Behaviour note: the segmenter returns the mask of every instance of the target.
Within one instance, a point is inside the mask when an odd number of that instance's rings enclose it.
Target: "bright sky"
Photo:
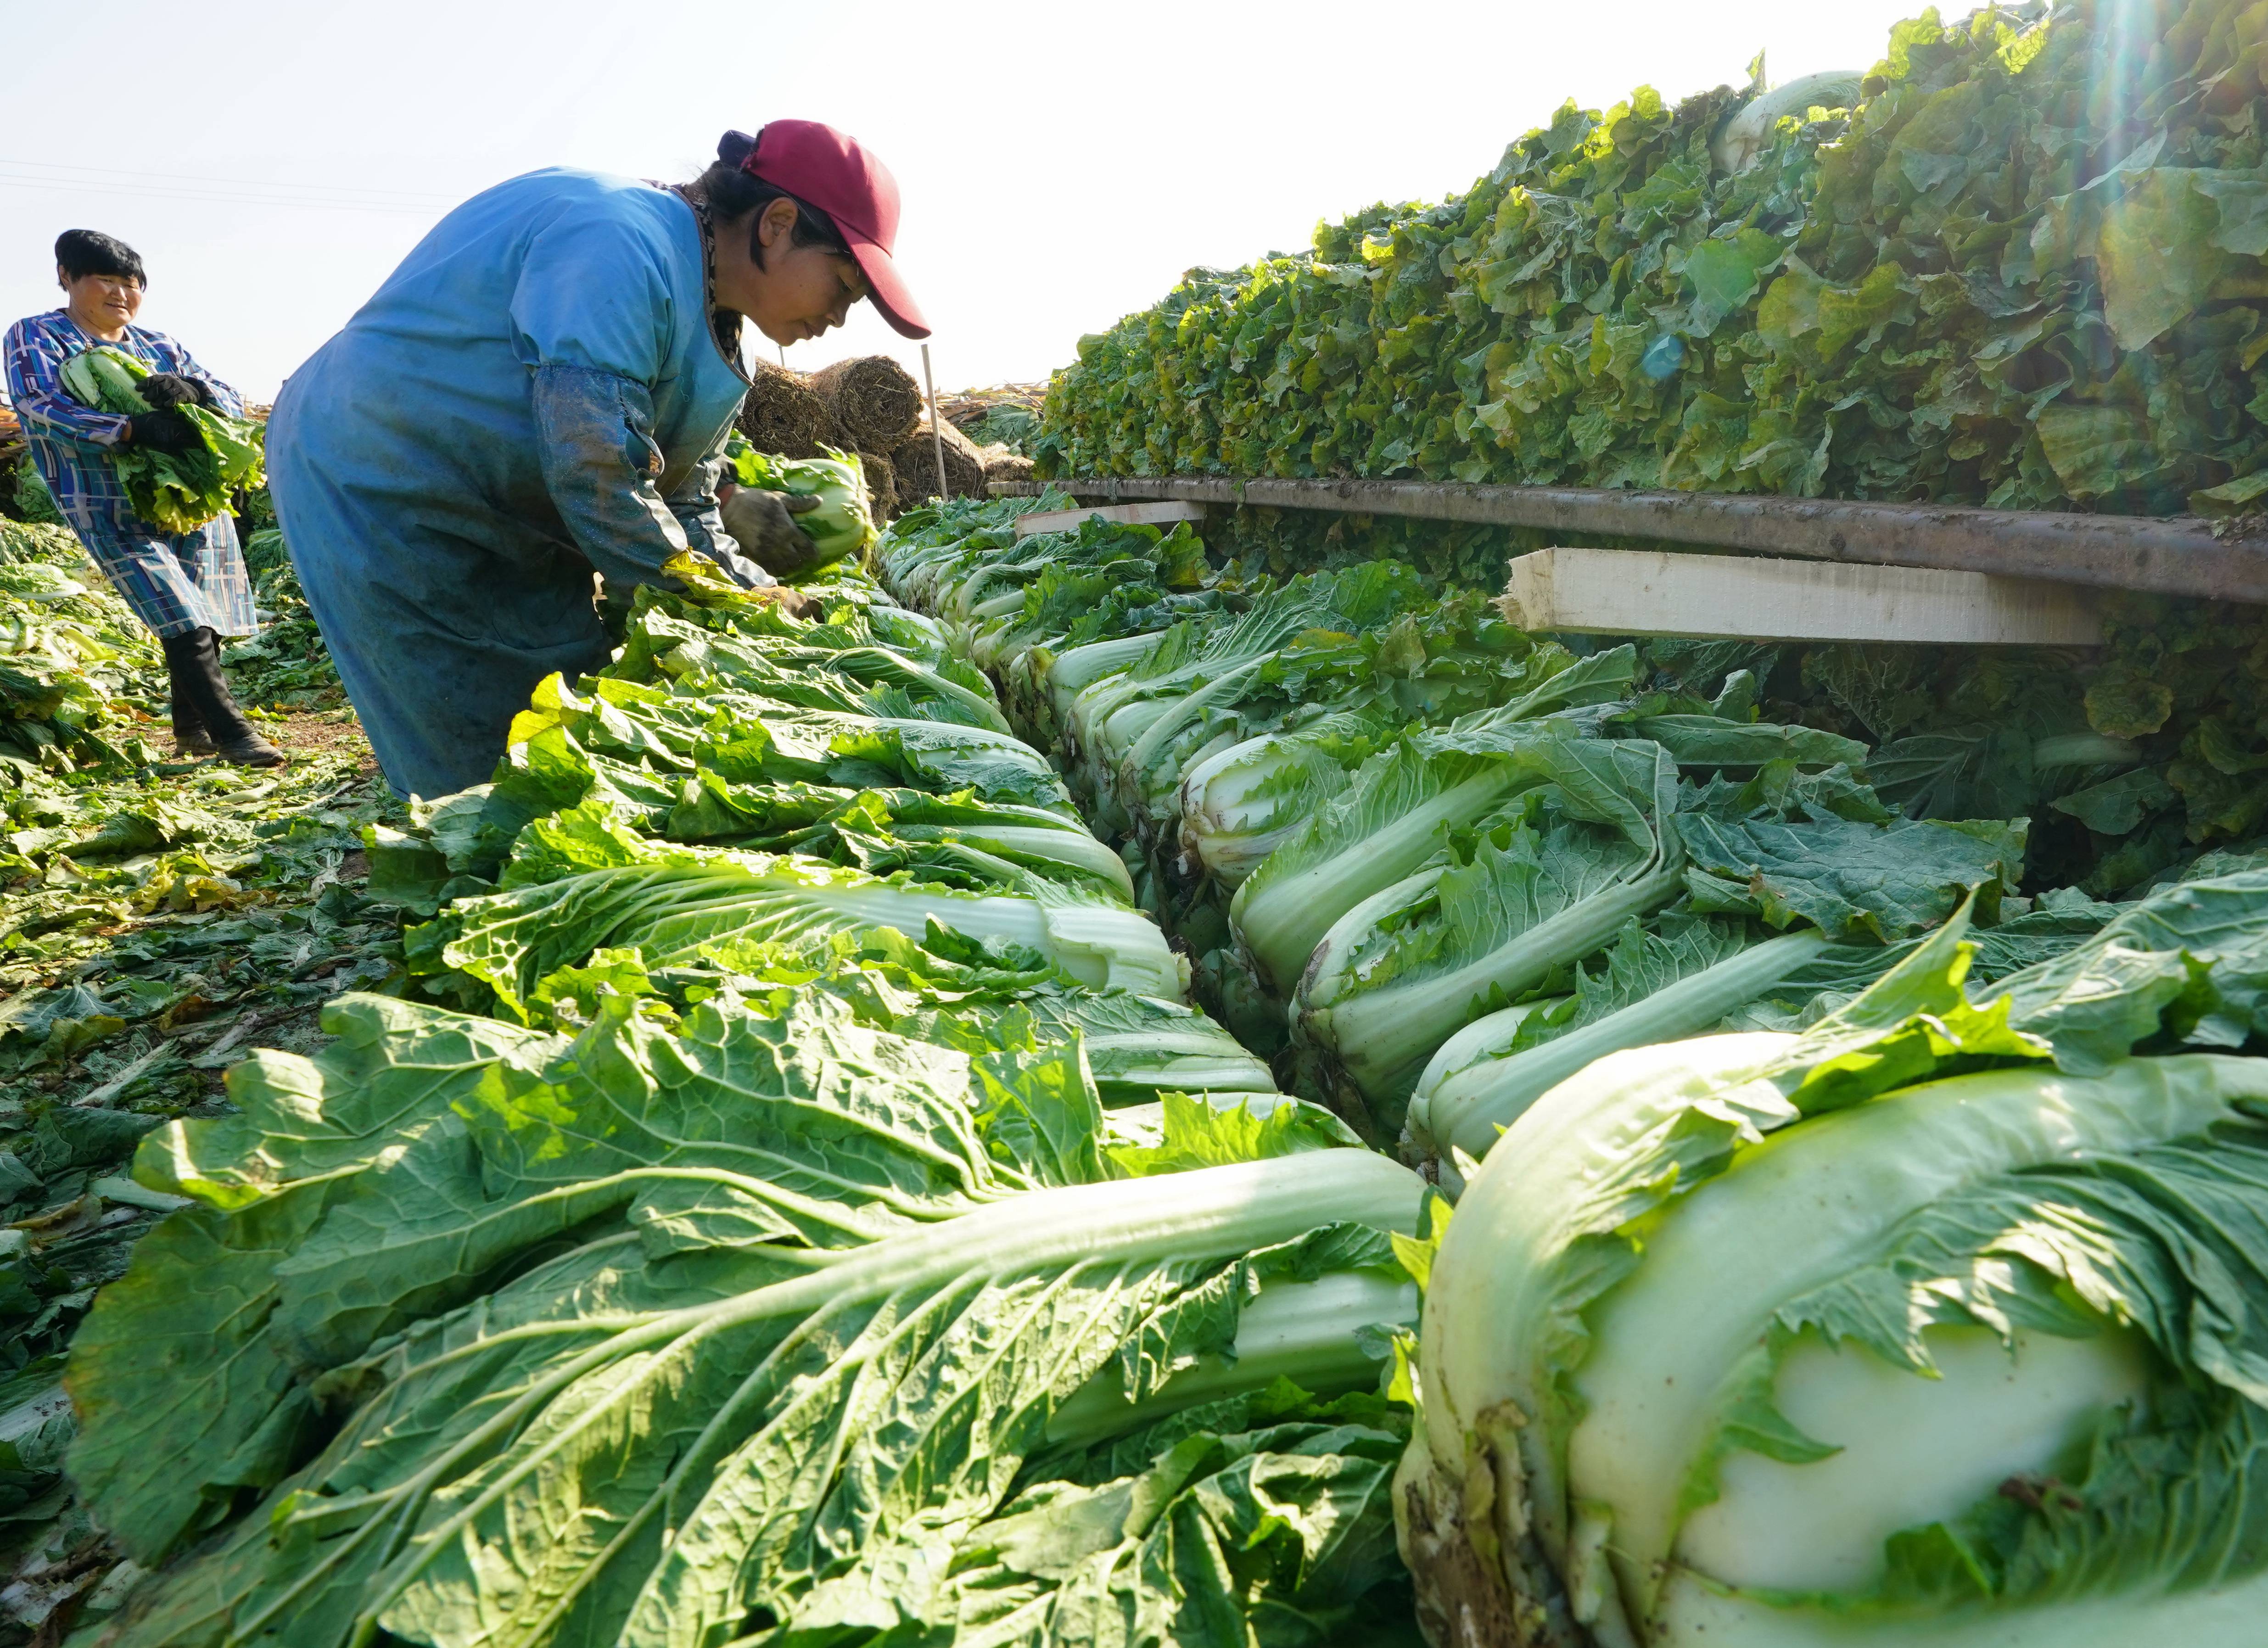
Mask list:
[[[1041,378],[1072,357],[1077,338],[1161,297],[1182,269],[1305,245],[1314,224],[1382,199],[1437,198],[1462,189],[1568,97],[1604,107],[1645,82],[1674,98],[1742,77],[1761,47],[1774,81],[1878,62],[1891,24],[1921,0],[1468,0],[1385,7],[1319,0],[999,0],[986,8],[898,3],[723,5],[711,0],[391,0],[384,6],[122,0],[94,7],[9,0],[0,26],[9,60],[7,122],[0,130],[0,323],[55,305],[50,246],[63,227],[98,227],[136,246],[151,273],[143,320],[179,338],[212,371],[259,400],[340,326],[446,209],[492,182],[549,164],[682,180],[711,157],[718,133],[783,115],[820,119],[854,133],[892,166],[904,192],[900,261],[937,330],[932,346],[940,390]],[[863,305],[846,328],[787,351],[798,369],[887,350],[918,372],[918,357]]]

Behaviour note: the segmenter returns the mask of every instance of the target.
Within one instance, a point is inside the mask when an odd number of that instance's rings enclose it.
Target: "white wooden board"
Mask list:
[[[2102,644],[2102,626],[2090,592],[2075,586],[1957,571],[1837,563],[1557,547],[1516,557],[1500,607],[1511,621],[1529,630],[1747,639],[2090,646]]]
[[[1027,514],[1018,519],[1015,530],[1018,539],[1036,533],[1072,529],[1090,517],[1120,524],[1166,526],[1181,521],[1200,522],[1204,518],[1204,507],[1199,504],[1174,501],[1160,501],[1110,505],[1101,505]]]

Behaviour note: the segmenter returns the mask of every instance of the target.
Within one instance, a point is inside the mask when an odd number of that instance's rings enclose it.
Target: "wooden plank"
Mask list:
[[[1403,517],[1639,539],[1859,564],[1920,566],[2259,604],[2268,603],[2268,540],[2257,533],[2220,538],[2213,522],[2193,517],[2159,518],[1690,492],[1649,492],[1399,481],[1173,476],[1151,478],[1097,477],[992,484],[995,496],[1030,496],[1047,486],[1105,502],[1159,499]]]
[[[1041,533],[1067,530],[1093,517],[1120,524],[1163,526],[1183,521],[1202,522],[1204,511],[1200,504],[1178,501],[1152,501],[1031,513],[1018,519],[1014,533],[1019,539]]]
[[[1515,557],[1500,607],[1512,622],[1531,631],[1751,639],[1922,643],[1970,645],[2093,646],[2102,644],[2102,624],[2088,594],[2068,585],[1932,569],[1866,566],[1653,551],[1557,548]]]

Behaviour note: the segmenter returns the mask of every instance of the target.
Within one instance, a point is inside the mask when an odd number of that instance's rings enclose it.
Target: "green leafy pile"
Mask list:
[[[1399,563],[1360,563],[1278,583],[1212,563],[1192,534],[1101,522],[1018,539],[1005,503],[901,524],[880,557],[892,590],[934,612],[956,645],[996,673],[1023,728],[1048,742],[1095,824],[1125,836],[1143,901],[1193,953],[1203,999],[1296,1091],[1325,1100],[1371,1139],[1394,1141],[1454,1178],[1455,1150],[1479,1155],[1515,1105],[1613,1048],[1693,1032],[1740,1012],[1801,1015],[1823,997],[1859,989],[1967,901],[1992,924],[2022,883],[2030,812],[2050,793],[2088,797],[2136,759],[2132,746],[2027,725],[2021,752],[1979,730],[1869,746],[1829,728],[1764,719],[1764,687],[1733,649],[1641,661],[1627,644],[1583,655],[1514,629],[1472,596],[1434,597]],[[2010,929],[2008,967],[2079,940],[2097,905],[2069,894],[2026,950]],[[1510,1078],[1489,1067],[1532,1051]]]
[[[1318,231],[1313,249],[1226,273],[1198,269],[1155,308],[1084,341],[1048,396],[1042,461],[1059,474],[1357,475],[1957,501],[2008,506],[2240,510],[2268,490],[2268,417],[2259,411],[2262,254],[2268,252],[2259,77],[2246,26],[2225,0],[2188,0],[2136,19],[2117,6],[1992,7],[1948,26],[1933,11],[1899,26],[1853,108],[1786,117],[1737,172],[1711,151],[1745,98],[1722,87],[1671,107],[1646,88],[1604,115],[1568,105],[1466,193],[1436,206],[1376,207]]]
[[[99,1289],[124,1274],[136,1245],[179,1201],[129,1176],[137,1143],[173,1119],[223,1115],[222,1075],[259,1045],[313,1049],[326,1041],[318,1013],[342,991],[382,985],[402,972],[396,913],[365,896],[359,834],[366,824],[401,817],[350,725],[317,730],[327,750],[313,754],[293,736],[294,763],[279,773],[166,760],[160,754],[167,695],[162,658],[150,633],[103,582],[69,530],[0,520],[0,1644],[55,1641],[70,1622],[107,1615],[136,1574],[63,1478],[77,1417],[61,1382],[67,1350]],[[311,623],[298,651],[326,663]]]
[[[67,1621],[108,1609],[135,1571],[110,1583],[120,1553],[62,1479],[76,1420],[61,1381],[64,1353],[99,1288],[122,1275],[136,1244],[175,1203],[128,1176],[137,1142],[172,1119],[223,1113],[222,1075],[258,1045],[319,1046],[319,1011],[342,990],[378,986],[401,972],[398,920],[364,895],[360,828],[399,812],[349,727],[333,754],[298,756],[283,773],[161,761],[151,747],[154,718],[166,713],[164,674],[146,631],[78,565],[76,542],[58,533],[48,542],[11,538],[10,548],[53,549],[55,561],[15,559],[0,568],[0,627],[91,699],[90,734],[48,710],[44,742],[14,732],[0,750],[0,1444],[1,1644],[55,1640]]]
[[[394,811],[382,783],[351,756],[304,758],[281,775],[212,765],[62,782],[45,775],[6,792],[9,823],[0,864],[0,1376],[30,1381],[0,1412],[0,1434],[12,1434],[14,1407],[53,1399],[63,1350],[99,1287],[122,1274],[134,1245],[173,1203],[126,1176],[138,1141],[170,1119],[221,1110],[221,1072],[260,1045],[314,1045],[319,1010],[342,990],[375,986],[400,973],[398,922],[367,899],[354,862],[361,825]],[[0,1560],[12,1565],[23,1541],[53,1535],[70,1546],[85,1541],[84,1519],[57,1484],[60,1453],[6,1476],[0,1505],[9,1523]],[[58,1443],[70,1436],[68,1409],[48,1431]]]
[[[8,488],[12,493],[9,515],[29,524],[63,526],[66,523],[26,449],[12,461],[7,478]]]
[[[138,1175],[193,1201],[148,1238],[77,1342],[69,1378],[85,1418],[72,1475],[136,1560],[151,1566],[217,1533],[148,1587],[106,1642],[183,1646],[274,1636],[310,1645],[387,1635],[423,1644],[710,1641],[758,1630],[796,1640],[1003,1640],[1068,1641],[1129,1613],[1175,1641],[1237,1643],[1253,1616],[1321,1640],[1395,1600],[1387,1483],[1407,1424],[1384,1401],[1338,1394],[1377,1380],[1349,1325],[1404,1319],[1413,1302],[1388,1240],[1417,1210],[1416,1180],[1304,1115],[1169,1104],[1154,1143],[1109,1129],[1077,1040],[1035,1044],[1020,1024],[974,1010],[939,1024],[954,1045],[879,1029],[824,990],[725,988],[670,1025],[617,997],[577,1039],[368,997],[334,1010],[338,1047],[314,1060],[261,1054],[232,1085],[241,1115],[172,1127],[144,1146]]]
[[[1618,1053],[1552,1089],[1513,1122],[1412,1265],[1425,1283],[1420,1418],[1395,1505],[1430,1630],[1478,1611],[1538,1621],[1553,1642],[1848,1644],[2253,1640],[2268,1566],[2250,1476],[2268,1408],[2256,1350],[2268,1312],[2259,1214],[2268,1197],[2268,1063],[2240,1054],[2262,1036],[2259,983],[2268,955],[2268,872],[2255,869],[2171,887],[2118,913],[2094,938],[1977,992],[1961,921],[1941,928],[1867,990],[1801,1034],[1727,1034]]]
[[[228,511],[237,490],[261,486],[264,479],[263,433],[260,426],[190,402],[177,408],[201,437],[200,444],[180,452],[159,452],[135,443],[115,449],[110,459],[136,516],[167,533],[187,533]],[[106,345],[82,351],[63,365],[63,386],[85,406],[129,416],[151,411],[136,386],[151,373],[148,365],[125,351]]]
[[[243,549],[261,624],[257,635],[232,640],[225,645],[223,656],[233,692],[239,702],[283,713],[343,709],[347,700],[334,662],[303,594],[280,531],[271,526],[254,533]]]
[[[2033,820],[2030,855],[2036,886],[2074,885],[2098,897],[2130,896],[2208,848],[2251,843],[2268,818],[2268,785],[2258,746],[2268,743],[2268,698],[2252,608],[2126,595],[2107,601],[2111,644],[2095,656],[2022,650],[1654,641],[1646,653],[1659,681],[1706,695],[1728,669],[1750,669],[1762,682],[1766,713],[1842,732],[1877,746],[1868,769],[1882,795],[1915,816],[2027,815]]]
[[[1603,114],[1567,106],[1465,194],[1436,206],[1376,207],[1318,231],[1314,248],[1232,272],[1197,270],[1156,307],[1089,339],[1050,387],[1041,474],[1366,475],[2249,516],[2268,497],[2268,332],[2263,87],[2242,7],[2191,0],[2137,14],[2113,5],[1992,7],[1948,26],[1933,11],[1901,26],[1849,110],[1794,110],[1734,155],[1727,129],[1766,98],[1720,89],[1670,107],[1647,90]],[[2039,864],[2101,895],[2128,893],[2202,846],[2259,835],[2268,811],[2268,694],[2252,611],[2159,597],[2110,597],[2110,646],[2100,657],[1978,660],[1952,668],[1926,649],[1780,649],[1778,673],[1752,659],[1778,713],[1883,744],[1911,736],[1941,742],[1875,775],[1901,802],[1923,791],[1938,816],[2029,813],[2041,832]],[[1286,573],[1390,556],[1438,580],[1493,587],[1506,555],[1542,543],[1535,533],[1300,511],[1237,510],[1217,537],[1248,569]],[[2029,755],[2058,735],[2088,732],[2136,745],[2123,773],[2040,767]],[[1952,794],[1979,773],[2008,773],[2015,804],[1963,806]],[[1888,694],[1851,679],[1877,669],[1909,678]]]
[[[112,592],[68,528],[0,520],[0,784],[21,784],[35,772],[63,776],[85,767],[114,771],[153,759],[138,739],[151,719],[139,705],[163,695],[163,658],[154,640],[128,607]]]

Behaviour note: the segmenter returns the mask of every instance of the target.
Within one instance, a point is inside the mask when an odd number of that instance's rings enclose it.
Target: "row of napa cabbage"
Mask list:
[[[2071,890],[2020,898],[2028,820],[1909,817],[1867,783],[1867,746],[1820,728],[1761,721],[1753,673],[1665,684],[1629,644],[1582,655],[1513,628],[1477,596],[1432,597],[1399,563],[1374,562],[1277,583],[1213,566],[1191,532],[1087,522],[1076,531],[1013,539],[1014,504],[968,504],[901,523],[884,547],[884,574],[901,598],[934,612],[972,661],[997,673],[1012,711],[1059,756],[1099,823],[1139,847],[1149,901],[1197,957],[1201,983],[1242,1038],[1370,1136],[1453,1175],[1535,1096],[1602,1054],[1712,1028],[1804,1023],[1867,986],[1970,898],[1981,925],[1983,980],[2044,960],[2100,926],[2111,907]],[[2131,746],[2080,734],[2037,754],[2080,789],[2132,763]]]
[[[1700,705],[1639,692],[1628,653],[1577,660],[1449,607],[1359,609],[1360,578],[1253,588],[1207,566],[1187,534],[1101,526],[1014,541],[1009,510],[967,506],[902,520],[883,558],[893,588],[939,613],[1120,825],[1148,842],[1159,901],[1189,917],[1190,884],[1229,880],[1226,968],[1271,969],[1274,931],[1317,931],[1290,1008],[1377,1116],[1379,1094],[1314,1026],[1329,978],[1403,989],[1382,1033],[1405,1038],[1432,997],[1407,985],[1454,977],[1468,1023],[1416,1082],[1410,1142],[1470,1147],[1404,1258],[1425,1291],[1422,1335],[1403,1341],[1400,1388],[1421,1410],[1393,1507],[1429,1640],[1493,1648],[2049,1644],[2253,1642],[2268,1581],[2268,1507],[2249,1488],[2268,1421],[2268,1062],[2243,1055],[2268,1029],[2268,870],[2240,855],[2208,855],[2135,903],[2013,895],[2021,823],[1934,824],[1885,816],[1846,753],[1748,718],[1739,681]],[[1485,919],[1428,892],[1526,857]],[[1243,763],[1245,814],[1191,805]],[[1268,693],[1314,656],[1306,715]],[[1256,894],[1294,886],[1277,930],[1255,926]],[[1275,847],[1242,863],[1208,846],[1275,830]],[[1408,933],[1427,946],[1399,966],[1383,943]],[[1621,924],[1570,915],[1598,897]]]
[[[1317,225],[1313,246],[1229,269],[1193,269],[1153,305],[1097,327],[1051,382],[1035,452],[1042,476],[1354,476],[2247,517],[2268,500],[2268,111],[2258,14],[2243,0],[2024,0],[1898,23],[1871,76],[1815,77],[1766,92],[1761,57],[1752,83],[1668,102],[1645,86],[1607,111],[1566,103],[1460,195],[1366,209]],[[2033,815],[2035,872],[2131,897],[2205,842],[2245,842],[2268,830],[2268,665],[2257,606],[2104,591],[2105,647],[2018,671],[1999,657],[1972,668],[1915,648],[1911,667],[1820,680],[1817,695],[1887,741],[1925,716],[1966,724],[1937,748],[1949,816]],[[2036,712],[2140,747],[2134,765],[2054,814],[1992,793],[2030,788],[2022,747]],[[1506,556],[1551,541],[1527,530],[1381,518],[1361,534],[1443,578],[1494,585]],[[1249,509],[1234,524],[1243,552],[1302,571],[1346,552],[1344,518],[1317,511]]]
[[[543,684],[490,785],[413,808],[415,828],[372,835],[372,890],[430,917],[406,933],[407,997],[343,996],[326,1017],[337,1042],[315,1058],[261,1051],[231,1075],[237,1115],[171,1123],[144,1144],[136,1177],[187,1202],[146,1237],[73,1345],[74,1485],[148,1577],[99,1640],[125,1648],[238,1644],[890,1643],[1392,1641],[1414,1629],[1388,1505],[1410,1411],[1377,1393],[1385,1332],[1415,1321],[1415,1291],[1395,1252],[1419,1216],[1420,1181],[1318,1109],[1276,1093],[1266,1069],[1183,999],[1184,970],[1042,758],[1012,737],[984,678],[952,659],[938,629],[852,576],[819,588],[814,621],[702,579],[688,563],[682,593],[644,592],[615,664],[593,680]]]

